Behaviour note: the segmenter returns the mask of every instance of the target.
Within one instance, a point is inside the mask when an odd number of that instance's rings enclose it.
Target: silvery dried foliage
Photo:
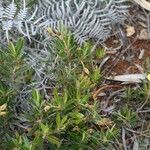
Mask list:
[[[128,5],[126,5],[126,0],[38,0],[34,2],[36,2],[32,7],[28,8],[27,5],[28,0],[19,0],[15,4],[14,0],[8,0],[4,1],[0,1],[0,24],[1,32],[0,34],[1,42],[9,41],[11,39],[17,39],[19,35],[22,35],[28,39],[34,46],[30,46],[31,44],[27,44],[23,52],[26,53],[26,58],[27,62],[31,65],[35,72],[35,74],[33,77],[33,81],[34,81],[32,85],[27,85],[23,90],[23,92],[30,91],[32,86],[33,87],[44,90],[51,88],[52,81],[55,81],[56,77],[53,71],[56,69],[57,62],[56,61],[56,56],[54,50],[49,51],[48,45],[52,47],[50,40],[45,31],[49,27],[55,30],[59,30],[60,26],[63,25],[70,29],[72,32],[76,41],[81,45],[86,41],[90,39],[97,41],[104,41],[112,34],[112,28],[114,32],[118,30],[118,25],[123,23],[126,18],[126,15],[128,11]]]
[[[45,22],[44,21],[42,25],[49,26],[54,29],[58,29],[61,24],[62,24],[68,27],[72,31],[77,42],[80,44],[84,43],[86,40],[91,39],[104,41],[111,33],[113,25],[114,26],[117,24],[122,24],[126,17],[126,15],[128,11],[129,6],[126,4],[127,0],[56,0],[39,0],[38,6],[40,11],[39,12],[39,16],[40,18],[43,14],[47,18]]]
[[[0,24],[2,28],[6,33],[6,37],[8,38],[8,32],[13,28],[17,28],[20,33],[30,38],[30,35],[34,35],[37,33],[38,29],[42,29],[48,26],[54,29],[58,29],[60,25],[64,25],[71,29],[78,43],[83,44],[87,39],[104,40],[109,36],[113,26],[117,24],[122,24],[126,17],[128,10],[128,5],[126,4],[127,0],[56,0],[36,0],[36,6],[34,6],[34,11],[27,8],[25,0],[23,0],[23,5],[18,10],[16,5],[13,0],[9,5],[3,6],[5,2],[1,2],[0,9]]]
[[[15,30],[16,29],[23,35],[29,38],[29,40],[31,35],[35,35],[38,29],[38,28],[37,24],[41,21],[42,17],[35,19],[38,8],[36,7],[33,13],[29,12],[28,8],[26,6],[25,0],[23,0],[23,6],[22,4],[21,8],[17,8],[17,6],[14,2],[14,0],[7,6],[3,6],[5,2],[1,2],[0,5],[0,27],[1,27],[4,32],[5,30],[7,40],[9,41],[9,33],[11,30]]]

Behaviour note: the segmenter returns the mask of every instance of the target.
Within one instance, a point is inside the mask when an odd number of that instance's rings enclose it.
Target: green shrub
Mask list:
[[[32,72],[24,60],[24,56],[22,51],[23,45],[23,41],[21,38],[15,45],[10,43],[6,53],[1,52],[3,60],[0,66],[4,68],[1,72],[2,83],[0,87],[1,97],[1,107],[0,113],[2,114],[0,117],[1,121],[0,125],[2,130],[0,131],[3,134],[1,144],[3,149],[12,149],[29,150],[40,149],[38,150],[47,149],[69,149],[73,150],[84,149],[94,149],[109,145],[109,142],[117,137],[118,132],[114,127],[114,123],[107,119],[110,123],[110,127],[103,128],[105,125],[105,118],[101,117],[99,113],[99,105],[97,101],[92,99],[92,94],[91,90],[96,86],[101,77],[100,71],[94,64],[94,57],[104,57],[104,50],[100,55],[100,51],[95,53],[92,46],[88,43],[79,48],[70,32],[64,30],[59,34],[55,34],[50,49],[55,49],[57,53],[57,60],[58,64],[55,72],[58,82],[55,86],[54,90],[48,92],[52,96],[48,101],[40,90],[34,89],[31,96],[29,96],[25,106],[29,107],[25,109],[20,108],[15,98],[20,91],[23,85],[31,82]]]

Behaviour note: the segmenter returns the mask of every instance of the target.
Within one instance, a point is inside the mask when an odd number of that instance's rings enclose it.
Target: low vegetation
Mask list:
[[[130,141],[134,145],[136,145],[135,141],[139,140],[142,143],[150,134],[149,124],[146,120],[147,116],[147,112],[142,111],[144,107],[149,107],[150,103],[150,82],[146,81],[140,88],[126,88],[121,97],[121,104],[119,104],[118,108],[116,107],[112,113],[104,115],[101,111],[101,104],[97,98],[93,98],[93,92],[95,88],[97,88],[103,79],[102,75],[96,63],[98,61],[105,57],[105,51],[102,49],[93,47],[89,42],[80,47],[76,43],[72,35],[69,31],[65,30],[58,34],[51,31],[50,35],[53,35],[53,46],[57,51],[57,66],[55,73],[57,77],[57,81],[55,85],[52,89],[47,89],[47,93],[49,94],[49,98],[46,98],[42,90],[34,89],[23,97],[22,89],[26,83],[33,82],[32,76],[34,75],[34,70],[27,64],[26,57],[23,52],[24,45],[24,41],[21,37],[16,43],[9,43],[7,48],[0,50],[0,132],[1,139],[0,141],[1,149],[12,150],[33,150],[37,149],[41,150],[50,149],[72,149],[70,150],[99,149],[105,150],[112,149],[124,149],[125,143]],[[147,60],[145,69],[148,69],[149,64]],[[125,135],[129,136],[128,137],[126,142]],[[132,139],[134,134],[135,139]]]

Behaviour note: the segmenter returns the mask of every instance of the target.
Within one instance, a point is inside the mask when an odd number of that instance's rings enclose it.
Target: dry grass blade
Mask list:
[[[133,146],[133,150],[139,150],[139,144],[137,138],[135,136],[135,140]]]
[[[97,90],[94,90],[92,95],[93,99],[96,99],[99,94],[104,90],[105,90],[109,88],[121,88],[123,86],[117,85],[106,85],[102,87]]]
[[[135,2],[145,9],[149,11],[150,11],[150,2],[149,2],[145,0],[134,0]]]
[[[125,130],[126,129],[122,128],[122,139],[124,150],[127,150],[127,147],[125,137]]]

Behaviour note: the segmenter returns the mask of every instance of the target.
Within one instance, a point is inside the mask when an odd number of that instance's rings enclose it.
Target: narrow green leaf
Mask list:
[[[20,38],[17,42],[15,47],[17,55],[17,56],[21,54],[21,51],[24,45],[24,39],[22,38]]]
[[[64,125],[68,118],[68,116],[67,116],[63,117],[63,119],[61,121],[61,125]]]
[[[16,56],[16,50],[14,45],[11,41],[8,46],[9,50],[11,51],[11,55],[14,56]]]
[[[32,93],[32,97],[33,101],[38,108],[40,105],[40,94],[38,90],[33,90]]]
[[[70,113],[70,116],[75,119],[81,119],[85,116],[81,113],[77,112],[72,112],[74,113]]]
[[[42,122],[40,125],[40,126],[43,132],[44,137],[48,134],[49,130],[49,128],[47,124],[45,126]]]
[[[47,137],[46,137],[49,142],[56,145],[60,145],[61,143],[61,141],[56,137],[51,135]]]
[[[56,122],[57,130],[60,126],[61,119],[60,116],[59,112],[56,116]]]

